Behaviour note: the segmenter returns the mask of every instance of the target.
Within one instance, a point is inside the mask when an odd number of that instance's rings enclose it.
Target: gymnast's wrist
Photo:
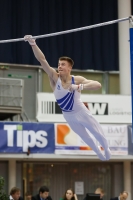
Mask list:
[[[30,46],[36,46],[36,42],[34,40],[33,42],[29,42]]]
[[[84,89],[84,84],[79,84],[77,90],[80,91]]]

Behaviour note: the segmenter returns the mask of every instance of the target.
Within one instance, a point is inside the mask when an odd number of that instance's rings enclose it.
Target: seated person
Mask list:
[[[100,199],[103,199],[103,197],[105,194],[104,190],[102,188],[98,188],[95,190],[95,194],[100,194]]]
[[[128,196],[128,192],[127,191],[123,191],[123,193],[122,191],[118,197],[111,198],[110,200],[126,200]]]
[[[59,200],[78,200],[77,197],[77,196],[74,191],[74,190],[70,188],[68,189],[67,189],[65,193],[61,199]]]
[[[34,196],[31,197],[31,200],[52,200],[51,196],[49,196],[49,188],[46,186],[41,186],[39,190],[39,193]]]
[[[23,199],[20,195],[20,189],[17,187],[13,187],[10,191],[10,193],[9,200],[13,200],[11,199],[16,200],[23,200]]]
[[[26,200],[31,200],[32,195],[31,194],[28,190],[25,195],[26,196]]]

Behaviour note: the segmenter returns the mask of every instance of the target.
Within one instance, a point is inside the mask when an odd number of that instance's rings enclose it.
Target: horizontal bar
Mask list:
[[[118,23],[124,21],[129,20],[130,17],[126,17],[126,18],[119,19],[111,21],[106,22],[93,25],[83,27],[69,30],[57,32],[43,35],[33,36],[32,38],[36,39],[41,38],[43,38],[55,36],[69,33],[76,32],[84,30],[86,30],[94,28],[103,26],[108,25],[115,24],[113,23]],[[2,40],[0,40],[0,43],[6,43],[13,42],[24,41],[24,38],[20,38],[16,39]]]

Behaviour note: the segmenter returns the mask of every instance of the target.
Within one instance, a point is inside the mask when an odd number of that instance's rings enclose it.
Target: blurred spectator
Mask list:
[[[21,195],[20,190],[19,188],[15,187],[13,187],[10,192],[9,200],[23,200],[23,198],[19,195]]]
[[[77,196],[74,191],[74,190],[70,188],[68,189],[67,189],[65,193],[61,199],[59,200],[78,200],[77,197]]]
[[[49,191],[48,187],[44,186],[42,186],[41,188],[40,186],[39,192],[40,193],[36,195],[31,197],[31,200],[43,200],[41,199],[46,200],[52,200],[52,199],[49,195]]]
[[[122,191],[118,197],[111,198],[110,200],[126,200],[128,196],[128,192],[127,191],[123,191],[123,193]]]
[[[31,194],[28,190],[25,195],[26,196],[26,200],[31,200],[32,195]]]
[[[103,197],[105,194],[104,190],[102,188],[98,188],[95,190],[95,194],[100,194],[100,199],[103,199]]]

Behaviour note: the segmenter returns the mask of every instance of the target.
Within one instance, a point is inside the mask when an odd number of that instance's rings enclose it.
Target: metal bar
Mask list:
[[[42,38],[43,38],[55,36],[69,33],[76,32],[80,31],[94,28],[103,26],[112,24],[122,22],[130,19],[130,17],[126,17],[126,18],[119,19],[111,21],[106,22],[93,25],[83,27],[69,30],[59,32],[53,33],[42,35],[37,36],[33,36],[31,37],[35,39]],[[0,43],[6,43],[13,42],[24,41],[24,38],[20,38],[16,39],[2,40],[0,40]]]

